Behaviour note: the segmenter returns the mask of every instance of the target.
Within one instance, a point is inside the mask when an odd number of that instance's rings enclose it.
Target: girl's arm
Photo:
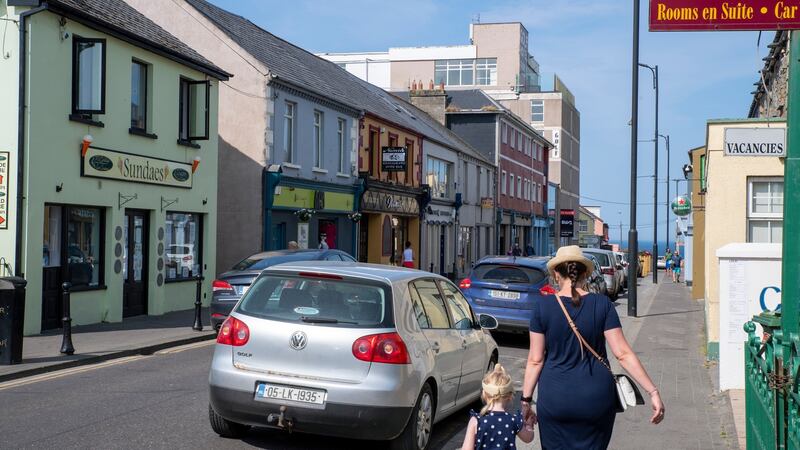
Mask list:
[[[622,366],[646,392],[650,394],[653,411],[653,415],[651,418],[651,423],[656,424],[660,423],[664,417],[665,409],[657,388],[625,338],[621,328],[614,328],[603,332],[612,352]]]
[[[478,423],[476,417],[471,417],[469,421],[464,440],[461,450],[474,450],[477,432]]]
[[[545,351],[545,337],[543,333],[530,332],[530,348],[525,373],[522,392],[522,397],[529,397],[533,394],[543,367]],[[524,417],[526,424],[532,418],[532,423],[536,423],[536,417],[529,405],[523,404],[522,408]]]

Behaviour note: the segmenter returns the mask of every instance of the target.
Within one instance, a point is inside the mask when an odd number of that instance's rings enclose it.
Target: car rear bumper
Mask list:
[[[395,438],[403,431],[410,417],[412,407],[389,407],[354,405],[327,403],[324,409],[312,409],[289,405],[285,405],[284,418],[292,421],[292,431],[340,437],[371,440],[386,440]],[[264,426],[278,428],[275,422],[271,423],[267,420],[270,414],[280,415],[282,405],[255,401],[253,392],[246,392],[210,385],[210,402],[217,414],[233,422],[256,426]]]
[[[473,310],[475,314],[488,314],[494,316],[498,322],[498,330],[525,331],[529,330],[531,313],[531,310],[496,307],[481,305],[472,302]]]

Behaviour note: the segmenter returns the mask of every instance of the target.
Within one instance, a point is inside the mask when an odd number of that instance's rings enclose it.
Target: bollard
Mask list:
[[[202,277],[198,277],[197,280],[196,296],[195,305],[195,317],[194,324],[192,328],[196,331],[201,331],[203,330],[201,314],[201,305],[202,283]]]
[[[432,261],[430,264],[430,270],[429,270],[432,274],[434,270],[434,264]]]
[[[62,343],[60,353],[68,355],[72,355],[75,351],[71,337],[71,327],[70,306],[70,290],[73,285],[69,282],[64,282],[62,285],[63,292],[62,296],[63,304],[62,333]]]

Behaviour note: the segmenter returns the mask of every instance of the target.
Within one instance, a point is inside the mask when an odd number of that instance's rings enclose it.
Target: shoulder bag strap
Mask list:
[[[576,336],[581,346],[581,350],[584,347],[589,350],[598,361],[604,366],[614,375],[612,370],[609,365],[605,361],[592,347],[583,337],[569,314],[563,302],[559,296],[555,294],[555,296],[564,315],[565,316],[570,327]]]

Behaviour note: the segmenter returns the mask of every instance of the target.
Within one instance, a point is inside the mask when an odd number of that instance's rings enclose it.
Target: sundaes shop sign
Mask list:
[[[191,188],[193,179],[192,164],[149,157],[93,147],[90,147],[82,159],[81,170],[81,176],[112,179],[122,181],[136,182],[169,186],[187,188]]]
[[[727,156],[765,156],[782,157],[786,155],[785,134],[785,128],[772,127],[774,128],[725,128],[724,154]]]

